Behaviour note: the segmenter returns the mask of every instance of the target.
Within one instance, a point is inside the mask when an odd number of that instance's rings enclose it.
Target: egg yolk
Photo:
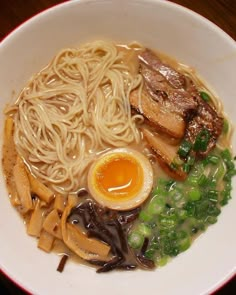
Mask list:
[[[97,187],[103,194],[107,198],[119,198],[126,199],[133,198],[141,189],[143,185],[143,170],[140,164],[132,157],[128,155],[116,155],[112,155],[102,163],[96,170],[96,178],[95,182]]]

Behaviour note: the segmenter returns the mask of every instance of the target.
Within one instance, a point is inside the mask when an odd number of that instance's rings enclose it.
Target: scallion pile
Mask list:
[[[148,246],[144,254],[145,258],[152,260],[158,266],[162,266],[167,262],[169,258],[175,256],[189,248],[194,237],[205,230],[209,225],[217,222],[217,218],[221,211],[221,206],[226,205],[231,197],[232,184],[231,183],[232,178],[236,173],[234,162],[231,154],[228,149],[222,150],[215,148],[204,160],[196,161],[189,174],[185,182],[178,182],[171,179],[159,179],[156,188],[153,190],[151,199],[140,212],[138,220],[129,232],[128,239],[129,245],[137,254],[143,246],[144,240],[148,241]],[[187,156],[191,147],[187,142],[182,147],[180,152],[183,156]],[[199,140],[200,141],[206,138],[208,134],[204,134]]]

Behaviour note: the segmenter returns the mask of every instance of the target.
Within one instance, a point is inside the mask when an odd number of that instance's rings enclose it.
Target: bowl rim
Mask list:
[[[11,38],[19,31],[26,26],[30,25],[30,23],[47,14],[56,9],[60,9],[61,6],[66,6],[77,5],[78,3],[89,2],[93,2],[102,1],[100,0],[73,0],[73,2],[69,0],[64,0],[64,2],[52,5],[45,9],[34,14],[26,19],[14,28],[7,33],[0,41],[0,47]],[[199,18],[204,22],[209,25],[223,35],[224,38],[228,39],[228,41],[232,43],[231,45],[235,46],[236,49],[236,41],[227,33],[220,27],[212,21],[200,14],[182,5],[168,0],[128,0],[129,2],[133,1],[134,2],[138,2],[143,3],[144,1],[148,2],[159,3],[162,5],[172,6],[176,8],[177,9],[184,11],[184,10],[190,14],[194,17]],[[103,2],[113,2],[118,1],[120,0],[103,0]]]
[[[63,2],[55,4],[36,13],[27,18],[22,22],[14,28],[7,33],[0,41],[0,54],[1,52],[1,48],[5,46],[13,38],[19,33],[27,27],[31,25],[31,23],[35,22],[57,10],[59,10],[63,7],[68,6],[78,5],[81,3],[102,1],[100,0],[74,0],[72,1],[66,0]],[[233,47],[236,49],[236,43],[234,39],[220,27],[216,24],[207,18],[200,14],[180,4],[175,3],[167,0],[126,0],[131,2],[150,3],[159,3],[159,5],[174,7],[180,11],[185,12],[199,20],[204,23],[219,34]],[[217,292],[225,286],[225,285],[236,277],[236,267],[230,271],[222,280],[217,282],[216,285],[212,286],[210,290],[207,290],[212,294]],[[28,294],[34,294],[28,289],[26,287],[16,279],[12,278],[6,269],[0,265],[0,272],[16,286]],[[103,2],[114,2],[120,0],[103,0]]]

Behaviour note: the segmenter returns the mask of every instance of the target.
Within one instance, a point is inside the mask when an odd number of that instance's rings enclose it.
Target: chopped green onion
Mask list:
[[[192,147],[192,143],[186,140],[184,140],[181,144],[178,150],[178,153],[181,157],[185,158],[189,153]]]
[[[229,199],[231,199],[231,194],[229,189],[224,189],[221,193],[222,200],[221,200],[220,204],[223,206],[227,204]]]
[[[166,196],[167,195],[167,191],[166,191],[160,186],[159,186],[153,190],[152,194],[154,197],[159,196]]]
[[[175,188],[177,189],[172,190],[169,195],[174,202],[178,201],[182,199],[184,195],[183,191],[179,188]]]
[[[153,199],[150,203],[148,207],[148,211],[150,215],[153,215],[158,214],[164,211],[165,207],[165,200],[162,198],[157,198]]]
[[[213,174],[213,177],[218,181],[223,178],[223,177],[225,174],[225,170],[226,170],[224,165],[222,161],[221,160],[215,171]]]
[[[210,138],[210,132],[205,128],[201,130],[197,136],[194,143],[193,147],[194,151],[204,151],[202,152],[206,151]]]
[[[208,102],[212,99],[210,97],[206,92],[202,91],[200,93],[201,98],[206,102]]]
[[[188,154],[186,163],[183,164],[182,168],[185,173],[189,173],[191,169],[191,168],[195,162],[195,157],[193,155],[189,155]]]
[[[213,216],[209,216],[207,219],[207,221],[209,224],[213,224],[217,222],[217,217]]]
[[[232,159],[231,154],[229,150],[230,149],[223,149],[225,150],[221,151],[221,155],[224,161],[230,161]]]
[[[160,178],[157,183],[157,187],[154,191],[153,195],[155,195],[166,196],[168,191],[169,185],[173,183],[173,181],[172,180],[168,180]]]
[[[146,225],[142,223],[138,225],[137,230],[139,233],[145,237],[150,237],[152,233],[152,232],[151,228]]]
[[[194,216],[196,208],[195,204],[192,202],[188,202],[184,207],[184,208],[186,211],[188,216]]]
[[[149,221],[148,224],[148,226],[152,229],[156,228],[157,227],[157,223],[153,221]]]
[[[194,167],[193,171],[192,171],[191,175],[200,177],[204,172],[204,165],[200,162],[198,162]]]
[[[209,177],[208,186],[211,188],[215,188],[217,184],[217,180],[213,177],[211,177],[210,179]]]
[[[194,216],[198,219],[203,219],[207,217],[208,213],[207,213],[210,203],[210,201],[208,200],[201,200],[200,202],[196,202],[197,204],[196,203],[196,208]]]
[[[155,249],[149,248],[145,253],[145,257],[152,260],[154,257],[155,251],[156,253]]]
[[[231,179],[235,174],[236,176],[236,169],[230,169],[232,170],[228,170],[224,176],[223,180],[228,182],[232,180]]]
[[[191,189],[193,190],[190,190],[188,194],[190,201],[197,201],[201,198],[201,194],[200,190],[196,189]]]
[[[208,179],[205,174],[202,174],[198,180],[198,185],[201,186],[206,186],[208,182]]]
[[[218,216],[221,212],[221,210],[213,204],[209,204],[209,206],[207,212],[210,216]]]
[[[182,167],[183,171],[184,172],[188,174],[190,171],[191,167],[188,163],[184,163]]]
[[[183,209],[182,209],[180,210],[179,210],[178,214],[180,219],[183,220],[185,220],[187,217],[187,211]]]
[[[220,203],[222,207],[223,206],[224,206],[228,204],[228,199],[224,198],[225,199],[222,199]]]
[[[160,217],[159,222],[160,220],[160,225],[166,228],[171,228],[175,226],[176,225],[176,221],[172,218]]]
[[[128,242],[131,248],[136,249],[138,249],[142,247],[144,240],[144,236],[143,236],[139,233],[135,231],[136,232],[131,232],[131,233],[128,237]]]
[[[189,165],[193,165],[195,162],[195,157],[193,155],[189,155],[187,158],[187,164]]]
[[[142,210],[139,215],[139,219],[144,222],[148,222],[152,220],[152,216],[149,214],[144,210]]]
[[[226,182],[225,185],[224,190],[230,192],[231,192],[232,188],[232,185],[231,180],[230,182]]]
[[[176,240],[177,238],[177,233],[173,230],[171,230],[171,231],[167,233],[167,237],[172,240]]]
[[[218,156],[214,155],[210,155],[206,158],[208,162],[209,163],[215,165],[217,165],[219,163],[220,159]]]
[[[150,244],[150,248],[157,250],[161,249],[160,248],[160,244],[155,238]]]
[[[180,239],[186,238],[188,235],[188,233],[186,231],[182,230],[180,230],[177,234],[177,238]]]
[[[163,251],[165,255],[171,256],[175,256],[179,254],[179,249],[177,245],[175,244],[177,243],[173,243],[173,241],[167,237],[163,237]]]
[[[233,160],[230,161],[226,163],[227,170],[233,170],[235,167]]]
[[[234,167],[234,163],[233,163],[231,154],[229,150],[230,149],[226,149],[224,150],[220,153],[220,154],[223,160],[227,167],[227,169],[233,169]]]
[[[208,194],[208,196],[209,200],[216,203],[218,200],[218,194],[219,194],[217,190],[209,190],[207,194]]]
[[[165,186],[166,190],[166,191],[171,192],[169,191],[173,190],[176,185],[176,181],[172,180],[171,180],[167,182]]]
[[[190,237],[188,236],[180,240],[178,244],[179,244],[179,248],[181,252],[185,251],[189,248],[191,244]]]
[[[224,118],[223,125],[223,133],[226,134],[228,133],[229,129],[229,124],[227,120],[225,119]]]
[[[172,251],[170,252],[170,256],[177,256],[180,252],[179,248],[177,247],[173,247]]]
[[[169,256],[165,256],[161,257],[161,258],[157,260],[157,265],[161,267],[167,264],[169,258],[167,257]]]
[[[187,179],[187,182],[192,185],[195,186],[197,186],[199,182],[199,177],[194,175],[190,175]]]

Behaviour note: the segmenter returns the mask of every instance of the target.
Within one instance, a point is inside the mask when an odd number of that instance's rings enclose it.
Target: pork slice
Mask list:
[[[191,79],[191,78],[180,73],[169,65],[166,64],[150,50],[146,49],[139,55],[140,63],[140,71],[144,81],[144,87],[146,94],[142,98],[144,101],[143,112],[145,117],[159,126],[162,126],[162,131],[175,137],[176,138],[183,138],[179,136],[184,133],[184,138],[194,144],[198,135],[202,130],[207,129],[210,135],[206,151],[196,151],[196,157],[204,157],[215,147],[216,142],[222,131],[223,125],[223,120],[217,113],[211,105],[204,101],[202,99],[196,86]],[[155,106],[158,107],[159,111],[157,116],[158,120],[155,121]],[[151,100],[155,101],[157,105],[151,102]],[[177,135],[176,137],[175,130],[177,128]],[[136,105],[136,109],[138,109],[139,105]],[[186,127],[186,130],[180,129]]]
[[[182,181],[186,179],[187,175],[182,169],[181,167],[176,167],[178,168],[173,169],[172,165],[178,156],[177,152],[179,147],[178,145],[172,145],[166,142],[162,137],[157,134],[152,133],[152,132],[145,128],[142,129],[142,130],[144,137],[155,153],[157,157],[157,159],[162,169],[171,177],[177,180],[182,180]]]
[[[148,49],[146,49],[139,55],[139,59],[150,68],[155,71],[160,73],[170,84],[173,87],[178,89],[180,88],[184,88],[186,83],[185,77],[177,71],[168,65],[162,62],[159,58],[155,53]]]
[[[136,111],[140,113],[146,118],[148,123],[157,128],[157,130],[161,131],[168,134],[172,137],[179,139],[183,138],[185,131],[186,124],[182,117],[175,113],[171,111],[159,103],[153,100],[144,89],[142,93],[141,100],[139,101],[138,91],[136,90],[132,91],[130,95],[130,104]]]
[[[144,79],[145,85],[148,92],[153,99],[163,104],[168,104],[170,108],[174,111],[178,113],[185,118],[188,117],[195,112],[198,106],[197,93],[191,87],[191,91],[187,91],[183,88],[177,89],[172,87],[165,78],[158,72],[154,70],[143,64],[140,64],[140,71]],[[189,81],[188,85],[191,83]]]
[[[216,142],[222,131],[223,125],[223,118],[219,116],[215,110],[206,102],[202,100],[199,101],[199,106],[197,110],[197,114],[190,120],[187,126],[185,135],[185,139],[189,141],[193,144],[194,144],[198,135],[202,130],[206,129],[209,131],[210,135],[210,139],[209,139],[206,151],[197,151],[196,154],[199,157],[204,157],[215,147],[216,143]]]

